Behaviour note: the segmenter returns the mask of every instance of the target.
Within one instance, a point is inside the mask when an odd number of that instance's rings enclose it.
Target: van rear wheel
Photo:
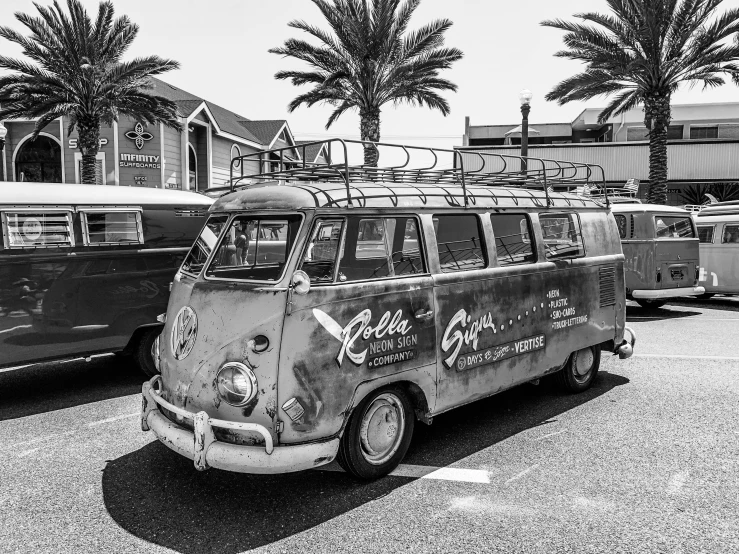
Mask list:
[[[406,394],[399,388],[393,387],[378,390],[367,396],[353,412],[340,443],[337,459],[342,468],[356,478],[364,480],[377,479],[390,473],[398,466],[408,450],[412,436],[415,422],[412,406]]]
[[[596,345],[579,350],[572,354],[562,370],[556,374],[560,385],[565,391],[576,393],[582,392],[590,388],[599,370],[601,355],[601,350],[600,345]]]
[[[636,301],[642,308],[647,309],[656,309],[660,308],[666,304],[666,300],[658,300],[640,299]]]

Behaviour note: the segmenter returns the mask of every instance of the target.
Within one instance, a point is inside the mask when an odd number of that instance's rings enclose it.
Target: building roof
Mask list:
[[[300,146],[304,144],[313,143],[308,146],[304,147],[305,155],[304,157],[306,162],[315,162],[319,156],[321,152],[325,147],[325,142],[315,144],[316,141],[309,141],[305,140],[301,141],[296,141],[296,146]],[[303,150],[302,148],[298,150],[302,154]]]
[[[251,120],[243,116],[156,78],[151,78],[154,88],[154,93],[170,100],[176,103],[181,116],[189,117],[204,103],[221,131],[240,137],[245,140],[259,144],[266,148],[270,146],[287,120]]]

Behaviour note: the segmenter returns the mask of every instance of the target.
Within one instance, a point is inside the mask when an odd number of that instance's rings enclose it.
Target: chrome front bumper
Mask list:
[[[256,423],[234,422],[210,418],[205,411],[193,413],[174,406],[161,397],[161,376],[156,376],[142,386],[142,402],[141,425],[143,431],[152,431],[163,444],[182,455],[193,460],[196,469],[202,471],[211,467],[228,471],[257,474],[268,474],[287,473],[309,469],[332,462],[338,450],[339,438],[323,442],[297,445],[274,446],[271,432],[265,427]],[[264,446],[245,446],[218,441],[213,432],[214,427],[218,428],[259,433],[265,440]],[[192,422],[194,432],[173,422],[160,411],[159,406]]]
[[[634,299],[664,299],[700,295],[705,293],[705,288],[701,286],[691,286],[693,287],[646,290],[635,290],[631,293]]]

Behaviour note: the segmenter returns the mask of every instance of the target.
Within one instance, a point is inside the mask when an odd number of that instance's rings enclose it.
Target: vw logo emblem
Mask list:
[[[197,316],[193,309],[186,305],[180,310],[175,318],[171,332],[171,349],[174,357],[178,360],[186,358],[193,348],[197,335]]]

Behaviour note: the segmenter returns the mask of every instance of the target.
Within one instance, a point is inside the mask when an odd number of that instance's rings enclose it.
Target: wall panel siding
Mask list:
[[[165,188],[169,188],[182,189],[183,187],[181,172],[181,165],[182,161],[181,152],[181,133],[165,126],[164,131],[164,172]]]
[[[630,178],[648,180],[649,168],[649,152],[648,143],[621,144],[590,144],[529,146],[529,157],[569,161],[600,165],[604,169],[606,181],[624,181]],[[668,144],[668,180],[739,180],[739,142],[730,141],[702,142],[687,141]],[[495,147],[481,151],[513,156],[518,156],[521,150],[517,147]],[[474,155],[465,154],[465,165],[480,167],[479,161],[474,162]]]
[[[213,152],[213,165],[212,169],[213,185],[215,187],[227,185],[230,177],[231,148],[234,142],[217,136],[213,136],[212,144]],[[244,174],[256,173],[258,167],[258,163],[254,162],[246,162],[244,169]],[[257,151],[257,149],[241,144],[237,143],[243,156]]]

